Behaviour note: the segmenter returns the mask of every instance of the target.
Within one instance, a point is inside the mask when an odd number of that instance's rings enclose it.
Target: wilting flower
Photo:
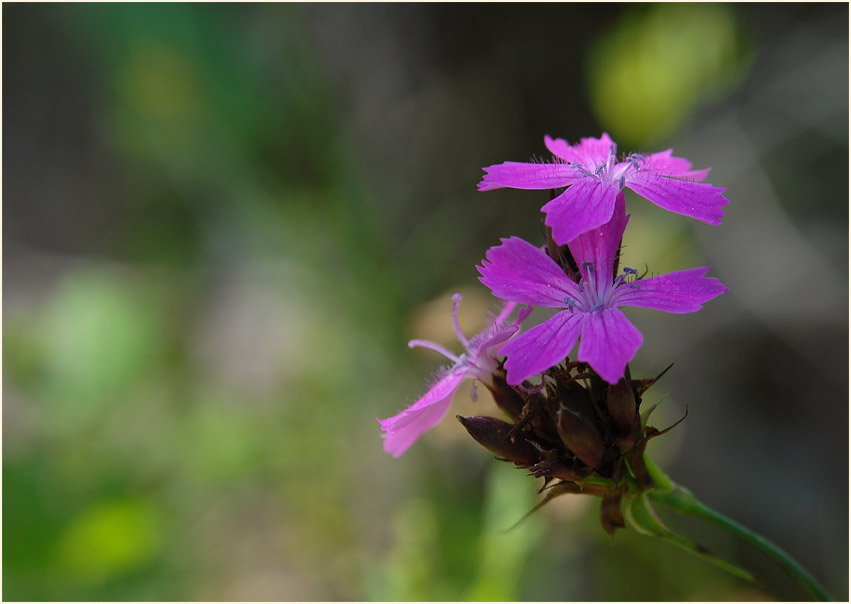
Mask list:
[[[618,193],[629,188],[662,208],[715,225],[720,224],[724,213],[721,208],[729,202],[722,196],[726,189],[700,182],[708,176],[709,169],[692,170],[690,161],[672,156],[672,149],[650,155],[630,154],[617,161],[615,144],[605,132],[601,138],[583,138],[578,144],[571,146],[563,139],[545,138],[545,144],[554,157],[552,163],[530,163],[508,162],[484,168],[486,173],[479,185],[479,190],[484,191],[505,187],[520,189],[567,189],[541,208],[546,214],[545,224],[552,228],[555,241],[562,246],[582,233],[602,225],[610,220]]]
[[[456,334],[465,349],[464,353],[457,356],[438,344],[423,340],[410,340],[409,347],[424,347],[435,351],[452,361],[452,365],[438,371],[428,391],[417,401],[405,410],[393,417],[384,420],[378,419],[383,433],[385,451],[396,457],[401,455],[426,431],[438,423],[447,411],[454,393],[465,379],[476,379],[488,386],[492,386],[492,377],[498,366],[496,354],[500,347],[517,332],[521,318],[508,325],[505,321],[517,304],[507,303],[499,315],[490,319],[486,328],[476,336],[468,340],[460,329],[457,316],[461,295],[456,293],[453,297],[452,319]]]
[[[710,267],[695,268],[643,279],[636,279],[637,270],[625,268],[624,273],[613,279],[614,264],[629,216],[625,214],[624,195],[619,193],[610,222],[569,241],[568,246],[577,264],[581,280],[577,283],[570,279],[562,268],[542,250],[517,237],[502,239],[502,245],[490,248],[479,270],[482,282],[499,298],[529,305],[563,309],[550,319],[516,337],[503,348],[508,383],[514,385],[563,361],[580,337],[578,360],[589,364],[607,382],[614,384],[620,380],[628,363],[642,343],[643,337],[618,308],[623,305],[652,308],[672,313],[687,313],[699,310],[703,303],[725,292],[727,288],[716,279],[704,277]]]

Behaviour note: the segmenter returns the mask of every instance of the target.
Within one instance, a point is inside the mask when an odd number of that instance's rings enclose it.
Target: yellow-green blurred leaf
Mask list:
[[[719,4],[661,3],[639,13],[628,14],[608,35],[602,36],[589,51],[588,86],[592,107],[603,126],[619,142],[630,145],[651,143],[670,135],[686,118],[701,99],[722,93],[736,77],[740,64],[741,50],[734,16],[729,7]]]
[[[60,539],[57,552],[60,565],[72,578],[83,582],[98,583],[114,578],[141,567],[158,553],[162,545],[162,526],[156,510],[146,501],[135,499],[126,499],[100,502],[83,512],[68,528]]]

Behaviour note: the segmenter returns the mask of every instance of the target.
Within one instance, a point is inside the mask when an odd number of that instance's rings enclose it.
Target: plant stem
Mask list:
[[[645,454],[644,457],[645,465],[651,478],[652,478],[658,490],[669,491],[674,490],[676,486],[670,478]]]
[[[691,516],[705,520],[721,528],[756,549],[774,562],[788,574],[818,601],[836,601],[814,577],[788,554],[776,545],[730,518],[710,508],[698,500],[690,491],[673,483],[650,459],[645,456],[647,468],[657,487],[648,491],[649,497],[655,502],[667,505],[679,514]]]

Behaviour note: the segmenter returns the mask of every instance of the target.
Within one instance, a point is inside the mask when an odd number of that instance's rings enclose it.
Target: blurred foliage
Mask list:
[[[701,3],[663,3],[644,6],[632,12],[619,22],[589,50],[588,89],[592,105],[600,121],[626,149],[663,141],[678,129],[699,102],[713,100],[730,91],[745,73],[747,62],[746,44],[737,24],[732,8],[723,4]]]
[[[53,430],[75,432],[101,417],[112,399],[138,386],[148,373],[165,340],[162,313],[150,291],[141,291],[116,276],[90,269],[70,274],[58,289],[37,323],[41,362],[40,379],[33,385],[42,390],[40,398],[47,404],[46,414]]]
[[[60,539],[57,550],[57,565],[69,575],[83,582],[97,584],[115,576],[120,576],[149,562],[155,556],[161,553],[163,538],[158,517],[151,505],[141,500],[99,501],[70,525]]]
[[[559,498],[511,529],[535,503],[537,483],[481,451],[449,416],[399,461],[382,453],[376,417],[388,417],[415,395],[438,360],[406,351],[406,338],[423,337],[453,345],[448,293],[462,290],[461,323],[471,333],[490,304],[472,266],[501,235],[541,235],[535,203],[474,193],[481,166],[540,150],[543,132],[574,139],[609,129],[623,147],[667,139],[713,102],[721,103],[748,74],[752,40],[741,13],[727,5],[581,6],[303,5],[299,4],[3,4],[4,96],[4,294],[3,597],[8,600],[414,600],[756,599],[765,596],[664,545],[623,532],[614,544],[599,528],[595,507],[579,499]],[[701,263],[707,248],[681,220],[637,206],[625,253],[632,264],[663,272]],[[670,361],[652,350],[654,340],[676,348],[683,335],[658,328],[648,337],[646,371],[658,371]],[[493,414],[486,397],[473,405],[462,391],[453,409]],[[840,552],[823,565],[839,586],[848,576]],[[673,435],[657,456],[699,462],[711,456],[680,456]],[[713,546],[736,559],[747,556],[715,533]],[[831,212],[836,200],[820,189],[819,207]],[[820,540],[812,556],[832,550]],[[565,44],[564,22],[574,29]]]

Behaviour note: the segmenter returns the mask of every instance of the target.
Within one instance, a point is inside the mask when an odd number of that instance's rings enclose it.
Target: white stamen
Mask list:
[[[467,349],[469,345],[469,342],[461,330],[457,317],[459,305],[461,300],[461,294],[456,292],[452,296],[453,302],[452,319],[454,329],[459,340]]]
[[[436,343],[424,340],[416,339],[409,341],[408,346],[412,348],[415,347],[421,347],[433,350],[457,364],[461,364],[463,362],[461,358],[452,353],[444,347]]]

